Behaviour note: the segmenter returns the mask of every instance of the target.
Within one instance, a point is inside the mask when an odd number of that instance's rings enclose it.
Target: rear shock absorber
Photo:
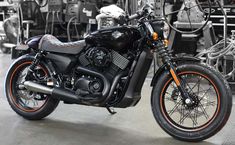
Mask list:
[[[40,52],[36,54],[32,63],[29,68],[29,72],[30,70],[32,73],[35,68],[39,63],[42,57],[42,52]]]
[[[34,75],[34,70],[40,62],[41,59],[43,55],[43,51],[42,51],[38,53],[37,53],[34,58],[34,61],[33,59],[31,66],[30,64],[26,77],[27,80],[33,73]],[[33,76],[36,77],[38,76]]]

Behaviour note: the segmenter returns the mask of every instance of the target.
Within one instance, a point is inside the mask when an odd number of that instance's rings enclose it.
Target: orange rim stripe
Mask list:
[[[220,110],[221,101],[220,99],[220,95],[218,89],[212,80],[206,76],[202,74],[195,72],[189,71],[185,71],[187,72],[182,72],[178,75],[191,74],[189,73],[194,74],[196,74],[205,78],[212,84],[215,90],[216,91],[218,104],[217,105],[217,109],[215,113],[211,119],[204,125],[203,125],[199,128],[192,130],[190,130],[190,131],[194,132],[199,131],[207,127],[214,121]],[[160,95],[160,104],[161,112],[162,112],[164,117],[167,121],[170,124],[176,128],[182,131],[189,131],[189,130],[180,128],[173,124],[169,119],[165,113],[163,107],[163,96],[164,98],[163,94],[167,86],[172,80],[172,78],[170,78],[164,86]]]
[[[26,64],[30,64],[33,62],[27,61],[21,64],[16,67],[11,75],[10,80],[9,87],[10,91],[9,94],[10,92],[9,96],[10,94],[10,99],[16,106],[17,107],[21,110],[27,112],[34,112],[39,110],[47,103],[48,99],[48,96],[44,103],[40,108],[33,110],[28,110],[22,107],[17,104],[15,99],[13,95],[12,84],[13,78],[18,69],[19,68],[24,65]],[[46,69],[40,66],[43,70],[46,75],[48,75],[47,71],[45,70]]]

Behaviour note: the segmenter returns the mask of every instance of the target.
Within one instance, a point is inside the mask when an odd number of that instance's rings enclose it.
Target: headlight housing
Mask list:
[[[169,38],[170,32],[170,26],[165,22],[164,21],[163,34],[164,38],[167,39]]]

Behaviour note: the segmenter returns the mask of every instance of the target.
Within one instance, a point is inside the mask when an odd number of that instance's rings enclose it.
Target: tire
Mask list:
[[[193,142],[198,142],[206,139],[212,136],[222,129],[222,128],[226,123],[230,115],[232,106],[232,96],[231,91],[227,82],[223,78],[221,74],[216,71],[211,67],[200,64],[191,64],[182,64],[177,67],[177,73],[182,81],[187,80],[188,89],[194,97],[197,103],[193,107],[189,107],[184,104],[180,96],[180,93],[177,94],[177,88],[174,88],[174,83],[172,78],[167,71],[162,73],[157,82],[153,88],[151,100],[151,105],[153,114],[160,127],[170,135],[175,138],[179,140]],[[190,87],[190,83],[191,84],[195,82],[196,76],[198,76],[198,80],[199,84],[202,81],[203,86],[198,85],[198,92],[196,93],[195,88]],[[199,91],[199,89],[205,89],[209,88],[207,92]],[[201,120],[206,120],[205,123],[199,125],[199,121],[204,122]],[[209,96],[203,93],[207,93],[210,92]],[[212,111],[207,112],[208,109],[212,109]],[[172,86],[173,91],[172,92],[170,86]],[[170,91],[172,94],[168,95]],[[172,109],[168,110],[168,108],[174,108]],[[171,104],[176,105],[173,107]],[[215,99],[211,99],[212,96]],[[184,113],[187,112],[188,114]],[[205,95],[203,96],[201,94]]]
[[[18,89],[20,87],[16,87],[18,82],[17,82],[20,78],[24,78],[19,74],[25,71],[26,69],[32,62],[34,57],[27,56],[23,56],[15,61],[11,66],[7,74],[5,82],[5,91],[8,102],[12,109],[19,115],[29,120],[39,120],[49,115],[57,106],[59,102],[59,100],[51,97],[49,95],[37,94],[32,94],[33,98],[27,96],[33,92],[30,92],[26,90],[22,90]],[[47,67],[42,63],[40,63],[38,67],[41,73],[44,74],[49,77],[49,71]],[[40,102],[40,106],[38,106],[29,107],[30,103],[32,104],[36,103],[37,101],[37,106]],[[36,100],[37,99],[33,96],[40,96],[44,99],[40,100]],[[24,93],[20,93],[24,95],[20,95],[19,91],[22,91]]]

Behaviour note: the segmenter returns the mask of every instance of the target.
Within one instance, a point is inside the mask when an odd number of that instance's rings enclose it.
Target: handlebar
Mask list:
[[[150,6],[146,4],[141,10],[136,12],[136,13],[132,15],[127,17],[128,21],[134,20],[140,18],[146,14],[148,13],[148,9]]]
[[[130,16],[122,17],[121,15],[120,20],[121,24],[128,23],[130,21],[141,18],[142,17],[146,14],[148,13],[148,12],[147,8],[151,6],[147,5],[146,5],[140,10],[142,11],[138,11],[134,14]]]
[[[128,17],[129,22],[130,21],[136,19],[140,17],[140,15],[141,14],[137,13],[135,14],[134,14]]]

